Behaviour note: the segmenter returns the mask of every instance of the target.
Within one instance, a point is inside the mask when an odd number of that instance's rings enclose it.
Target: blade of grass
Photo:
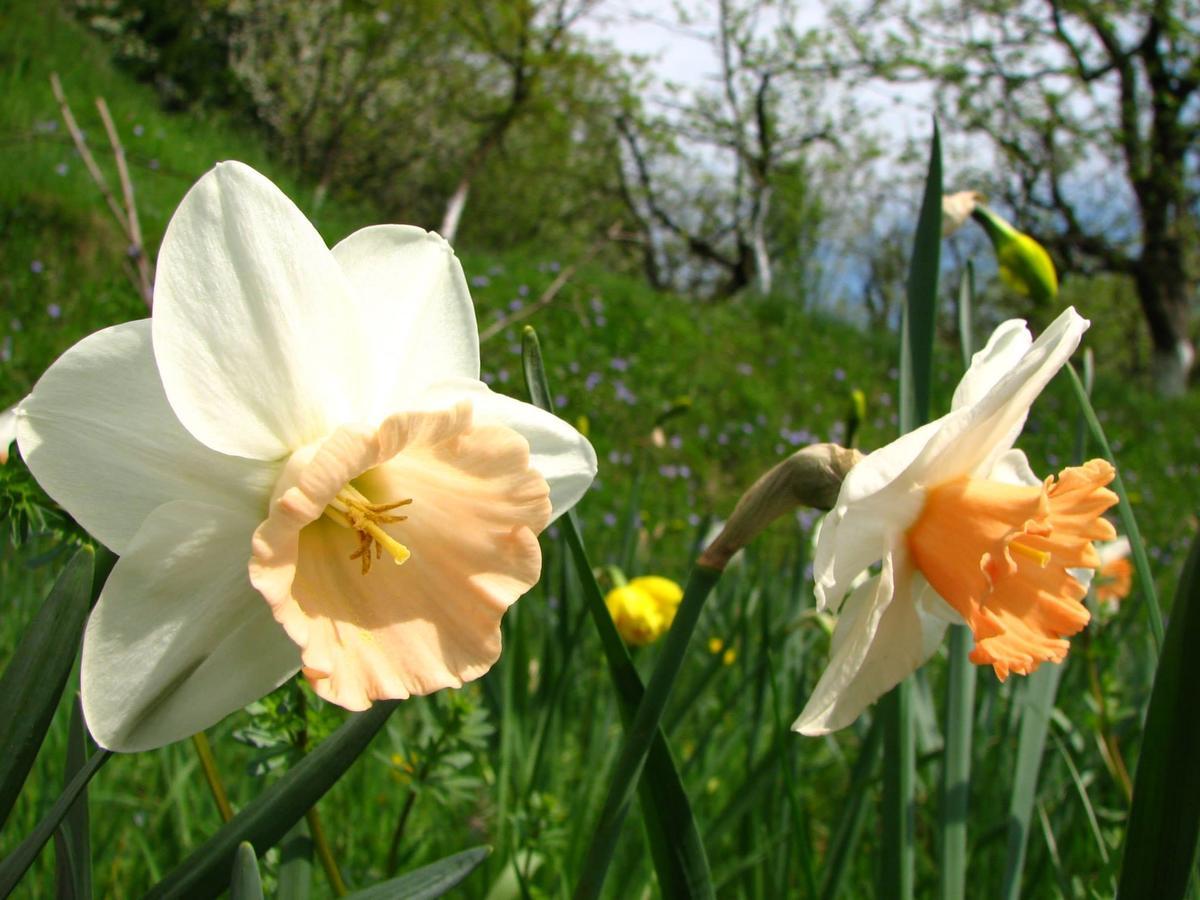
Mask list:
[[[1147,709],[1141,753],[1135,774],[1133,802],[1128,822],[1118,893],[1119,898],[1153,897],[1170,899],[1185,896],[1196,855],[1197,841],[1200,830],[1200,768],[1195,764],[1200,755],[1200,716],[1195,715],[1195,685],[1200,674],[1200,660],[1193,651],[1200,636],[1200,534],[1194,541],[1177,588],[1170,621]]]
[[[1116,475],[1111,486],[1120,499],[1118,512],[1124,531],[1130,542],[1134,564],[1137,573],[1136,588],[1141,593],[1149,614],[1151,628],[1156,648],[1161,652],[1164,639],[1164,627],[1162,613],[1144,544],[1122,479],[1121,472],[1102,427],[1089,399],[1084,384],[1072,366],[1068,364],[1066,369],[1087,423],[1104,457],[1116,468]]]
[[[656,726],[651,737],[646,769],[638,783],[642,815],[661,890],[667,896],[713,897],[712,875],[690,804],[661,728]],[[623,723],[629,735],[645,693],[640,677],[609,614],[584,546],[577,517],[572,509],[563,519],[563,531],[574,561],[585,602],[598,632],[618,701]],[[531,400],[539,408],[554,411],[536,332],[527,325],[523,337],[523,368]]]

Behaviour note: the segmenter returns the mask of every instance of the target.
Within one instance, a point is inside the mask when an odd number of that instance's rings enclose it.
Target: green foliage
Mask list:
[[[583,266],[552,302],[532,317],[547,346],[548,375],[562,416],[586,426],[601,458],[600,482],[579,507],[591,561],[681,577],[709,519],[728,513],[741,489],[799,443],[841,438],[852,389],[865,393],[857,444],[867,451],[896,436],[894,336],[802,312],[802,291],[784,280],[774,297],[707,306],[649,289],[604,260]],[[622,714],[559,523],[543,536],[543,579],[504,619],[504,653],[492,673],[463,691],[407,701],[320,803],[329,843],[352,888],[372,885],[486,842],[495,850],[458,889],[461,895],[560,896],[570,891],[611,782],[622,738]],[[693,809],[719,896],[803,896],[812,882],[849,897],[872,895],[886,837],[878,823],[880,721],[871,717],[827,740],[800,739],[786,730],[828,656],[829,620],[813,610],[808,565],[813,516],[778,523],[722,580],[699,620],[662,723],[680,785]],[[388,215],[332,191],[316,205],[316,187],[270,159],[266,146],[226,117],[198,110],[187,118],[164,114],[152,89],[130,84],[58,9],[20,1],[0,30],[4,69],[0,111],[12,138],[0,145],[0,343],[9,338],[12,358],[0,358],[0,404],[15,402],[59,352],[93,329],[145,313],[122,269],[123,244],[62,134],[45,77],[57,67],[87,133],[101,135],[88,99],[104,93],[127,143],[149,244],[153,248],[184,189],[217,158],[243,157],[281,183],[332,241]],[[1130,808],[1119,770],[1144,752],[1141,722],[1154,675],[1145,606],[1132,599],[1075,640],[1049,717],[1028,829],[1023,879],[1036,894],[1083,897],[1110,891]],[[1094,399],[1147,543],[1149,565],[1163,596],[1170,596],[1200,505],[1196,396],[1157,400],[1129,382],[1109,308],[1082,308],[1095,324],[1086,343],[1101,349]],[[96,895],[140,895],[193,853],[222,826],[188,744],[113,761],[88,785]],[[969,879],[973,889],[996,894],[1004,883],[1012,787],[1029,682],[979,672],[970,757]],[[306,748],[317,747],[347,717],[294,682],[210,731],[218,762],[236,810],[265,795]],[[63,562],[53,509],[16,459],[0,470],[0,500],[25,544],[0,543],[0,658],[8,660]],[[468,251],[462,256],[483,327],[524,311],[577,256],[555,245],[538,250]],[[61,703],[0,841],[0,854],[10,855],[53,807],[63,776],[71,712]],[[929,895],[938,885],[941,755],[925,751],[916,757],[913,785],[915,895]],[[1073,461],[1077,400],[1061,378],[1036,405],[1022,441],[1037,471],[1048,472]],[[615,846],[610,895],[639,896],[659,888],[643,834],[628,826]],[[518,395],[522,321],[510,323],[483,345],[483,372],[495,389]],[[943,411],[961,367],[960,349],[934,338],[930,408]],[[20,886],[31,898],[51,895],[54,866],[43,853]],[[930,696],[944,696],[950,671],[941,655],[926,668]],[[284,884],[282,854],[268,850],[259,861],[265,885]],[[630,663],[644,679],[660,659],[661,646],[638,650]],[[503,221],[470,223],[463,230],[482,244]],[[503,190],[490,174],[479,184],[482,205]],[[232,854],[213,882],[228,885]],[[975,344],[989,323],[980,315]]]

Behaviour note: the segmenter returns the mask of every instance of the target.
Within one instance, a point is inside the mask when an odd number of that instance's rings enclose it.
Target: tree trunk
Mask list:
[[[1152,376],[1158,393],[1170,396],[1180,395],[1186,390],[1195,359],[1195,350],[1190,333],[1190,305],[1189,286],[1179,242],[1168,238],[1153,241],[1149,235],[1135,272],[1135,279],[1140,302],[1150,329],[1153,348]]]

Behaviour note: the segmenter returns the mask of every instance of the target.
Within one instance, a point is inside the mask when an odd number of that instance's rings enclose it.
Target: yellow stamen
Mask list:
[[[364,495],[348,483],[337,495],[325,510],[325,515],[337,523],[358,532],[359,548],[348,558],[360,559],[364,576],[371,570],[372,550],[375,559],[381,558],[382,551],[387,550],[397,566],[403,564],[411,555],[407,547],[397,541],[383,529],[383,525],[404,522],[408,517],[400,515],[388,515],[391,511],[412,503],[411,498],[385,504],[371,503]]]
[[[1036,563],[1043,568],[1049,564],[1052,558],[1051,552],[1036,549],[1018,541],[1013,541],[1008,545],[1010,550]]]

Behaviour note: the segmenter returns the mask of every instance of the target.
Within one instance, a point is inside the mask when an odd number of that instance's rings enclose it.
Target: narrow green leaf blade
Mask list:
[[[643,820],[663,896],[714,897],[714,892],[709,864],[690,803],[662,730],[658,728],[653,736],[643,772],[637,785]],[[564,532],[574,560],[588,609],[599,634],[625,726],[628,731],[644,694],[643,684],[605,606],[602,593],[593,575],[575,512],[571,511],[564,518]],[[526,326],[523,339],[523,361],[525,378],[533,405],[548,411],[554,411],[536,331]]]
[[[968,628],[954,624],[950,628],[946,712],[946,747],[943,761],[940,821],[942,852],[940,879],[941,896],[947,900],[960,900],[966,896],[967,854],[967,836],[976,668],[968,659],[972,641]]]
[[[431,900],[442,896],[465,880],[491,853],[491,847],[481,846],[463,851],[385,882],[349,894],[346,900]]]
[[[74,663],[90,604],[94,556],[90,546],[77,551],[60,575],[42,606],[22,636],[13,655],[0,680],[0,746],[5,749],[0,755],[0,827],[8,817],[43,741]]]
[[[89,900],[92,895],[91,862],[87,797],[84,788],[70,808],[54,835],[56,859],[56,896],[62,900]],[[84,724],[80,698],[75,696],[69,728],[63,781],[67,784],[87,765],[87,730]]]
[[[928,169],[909,268],[902,334],[901,366],[900,428],[902,433],[910,431],[929,420],[933,344],[937,309],[937,298],[941,259],[942,193],[943,177],[939,127],[934,121]]]
[[[873,773],[877,763],[883,734],[882,717],[877,715],[873,720],[860,749],[851,774],[850,784],[825,862],[820,893],[821,900],[835,900],[843,895],[842,883],[860,836],[865,816],[866,802]]]
[[[254,847],[249,842],[242,842],[238,847],[234,856],[233,873],[229,887],[231,900],[263,900],[264,895]]]
[[[1025,682],[1022,700],[1023,708],[1021,716],[1016,765],[1010,802],[1008,823],[1008,844],[1001,896],[1007,900],[1019,899],[1037,787],[1051,713],[1064,667],[1062,664],[1044,663]]]
[[[249,842],[260,855],[277,843],[284,835],[329,789],[365,750],[397,705],[399,701],[377,701],[369,710],[353,715],[336,731],[278,781],[265,790],[147,894],[147,898],[196,898],[216,896],[228,886],[228,878],[238,846],[244,841]]]
[[[928,169],[910,262],[901,338],[899,421],[901,434],[911,431],[929,420],[932,376],[932,359],[941,253],[942,182],[943,178],[939,127],[934,120]],[[879,713],[884,719],[883,839],[880,896],[906,899],[913,896],[915,869],[915,738],[912,717],[912,685],[907,680],[899,684],[880,704]]]
[[[1133,803],[1129,818],[1118,892],[1120,898],[1154,897],[1169,900],[1185,895],[1196,853],[1200,822],[1200,719],[1195,712],[1195,686],[1200,675],[1200,662],[1194,650],[1200,635],[1200,535],[1196,536],[1179,583],[1147,711],[1141,752],[1135,775]]]
[[[90,757],[84,766],[74,777],[46,815],[29,835],[6,857],[0,862],[0,897],[8,897],[19,882],[42,848],[51,837],[95,773],[113,756],[112,752],[102,749]]]
[[[302,818],[291,829],[280,844],[280,863],[277,893],[278,900],[308,900],[311,892],[313,843],[306,821]]]
[[[1088,389],[1070,364],[1065,367],[1085,419],[1106,460],[1111,463],[1117,472],[1111,487],[1120,499],[1117,510],[1124,531],[1130,542],[1134,565],[1137,574],[1136,589],[1141,593],[1150,616],[1150,624],[1156,647],[1161,649],[1164,641],[1164,623],[1153,576],[1142,538],[1124,484],[1121,472],[1106,436],[1088,396]]]

